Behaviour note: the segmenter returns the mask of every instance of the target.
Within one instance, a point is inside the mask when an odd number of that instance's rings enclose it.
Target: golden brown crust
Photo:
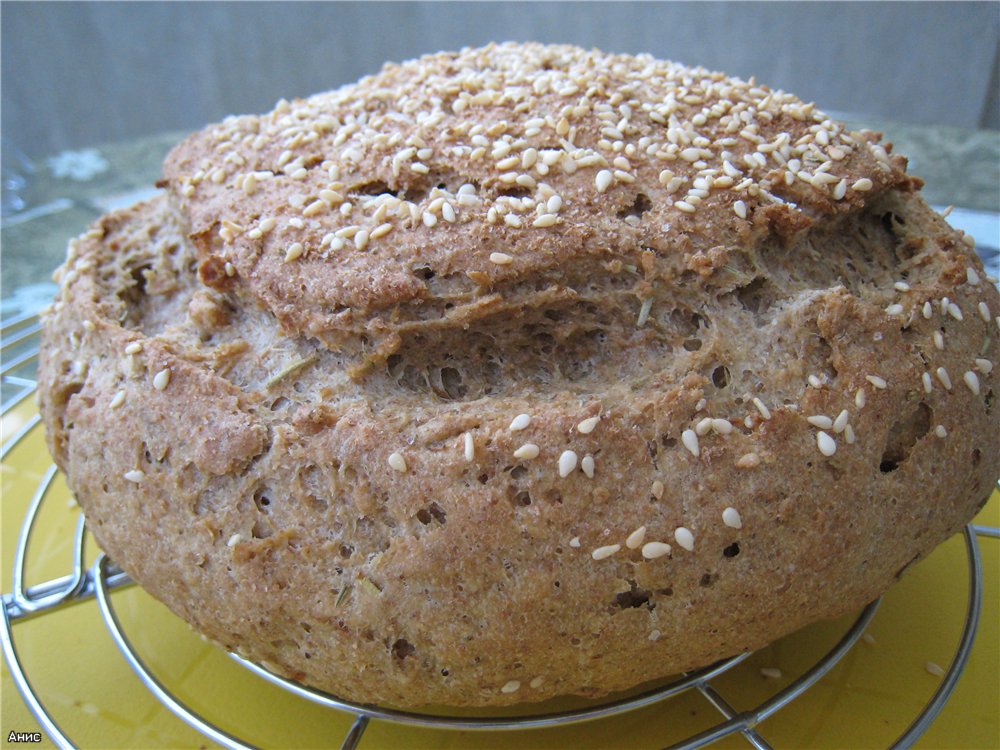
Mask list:
[[[918,182],[873,134],[851,133],[793,97],[701,70],[566,47],[502,45],[393,66],[359,84],[207,129],[182,143],[165,163],[165,196],[105,218],[71,247],[59,298],[47,316],[41,367],[41,406],[52,448],[102,545],[130,574],[206,635],[279,671],[358,701],[498,705],[572,693],[598,696],[765,644],[809,622],[860,607],[971,517],[1000,472],[995,393],[999,296],[961,236],[922,203]]]

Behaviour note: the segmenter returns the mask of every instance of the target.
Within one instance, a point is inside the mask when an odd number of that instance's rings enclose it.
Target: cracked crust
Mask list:
[[[501,45],[392,66],[359,84],[208,128],[180,145],[165,162],[162,197],[105,217],[70,247],[59,297],[45,319],[39,390],[49,444],[100,543],[128,573],[206,636],[281,673],[357,701],[398,704],[504,705],[566,694],[601,695],[763,645],[810,622],[859,608],[971,518],[1000,473],[995,397],[999,298],[967,244],[919,196],[919,182],[874,134],[850,133],[796,98],[697,69],[564,47]]]

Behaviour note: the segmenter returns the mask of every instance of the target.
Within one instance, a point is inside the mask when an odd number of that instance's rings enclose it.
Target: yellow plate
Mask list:
[[[928,670],[928,662],[948,669],[966,618],[969,566],[963,539],[957,535],[912,569],[886,594],[865,636],[819,683],[756,728],[774,748],[883,748],[889,746],[921,712],[941,681]],[[208,748],[216,745],[175,717],[145,689],[114,643],[93,600],[13,624],[14,641],[35,691],[60,727],[77,746],[88,748]],[[217,726],[252,745],[280,748],[339,747],[355,717],[337,710],[321,707],[262,680],[207,643],[136,586],[113,594],[115,608],[138,654],[174,695]],[[361,740],[360,748],[663,748],[722,721],[721,715],[700,695],[692,691],[655,705],[610,718],[556,728],[495,732],[432,730],[373,720]],[[1000,660],[998,635],[1000,587],[1000,539],[979,536],[984,572],[982,618],[969,661],[946,707],[915,746],[923,748],[1000,748]],[[737,710],[750,710],[786,686],[824,655],[854,622],[855,616],[813,625],[758,652],[711,684]],[[12,566],[18,532],[27,506],[50,464],[40,426],[9,452],[2,465],[2,591],[12,592]],[[78,513],[59,475],[49,490],[29,548],[28,584],[69,574]],[[4,662],[1,733],[41,731],[20,696]],[[2,432],[5,442],[35,414],[30,398],[3,418]],[[1000,526],[1000,494],[995,493],[976,523]],[[745,738],[735,734],[712,746],[748,748]],[[44,737],[42,747],[54,746]]]

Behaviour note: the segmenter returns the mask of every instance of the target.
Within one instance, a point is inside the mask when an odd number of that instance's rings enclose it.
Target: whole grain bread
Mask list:
[[[995,401],[1000,299],[967,241],[919,197],[920,181],[874,132],[852,132],[792,95],[698,68],[565,46],[505,44],[392,65],[357,84],[209,127],[182,142],[165,161],[161,197],[105,217],[70,247],[57,300],[45,317],[40,401],[50,447],[104,549],[138,582],[206,636],[282,674],[356,701],[398,704],[504,705],[568,694],[599,696],[761,646],[805,624],[860,608],[973,516],[1000,473],[1000,418]]]

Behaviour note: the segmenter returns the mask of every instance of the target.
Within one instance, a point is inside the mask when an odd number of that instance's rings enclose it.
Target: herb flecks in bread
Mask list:
[[[72,244],[46,324],[41,365],[41,407],[51,447],[102,546],[140,583],[213,640],[287,675],[364,703],[500,705],[566,694],[601,695],[763,645],[807,623],[862,607],[973,515],[1000,473],[995,389],[1000,297],[965,238],[925,205],[904,161],[873,133],[855,133],[787,93],[672,63],[563,47],[500,45],[393,65],[357,84],[210,127],[181,143],[165,161],[162,197],[108,216]]]

